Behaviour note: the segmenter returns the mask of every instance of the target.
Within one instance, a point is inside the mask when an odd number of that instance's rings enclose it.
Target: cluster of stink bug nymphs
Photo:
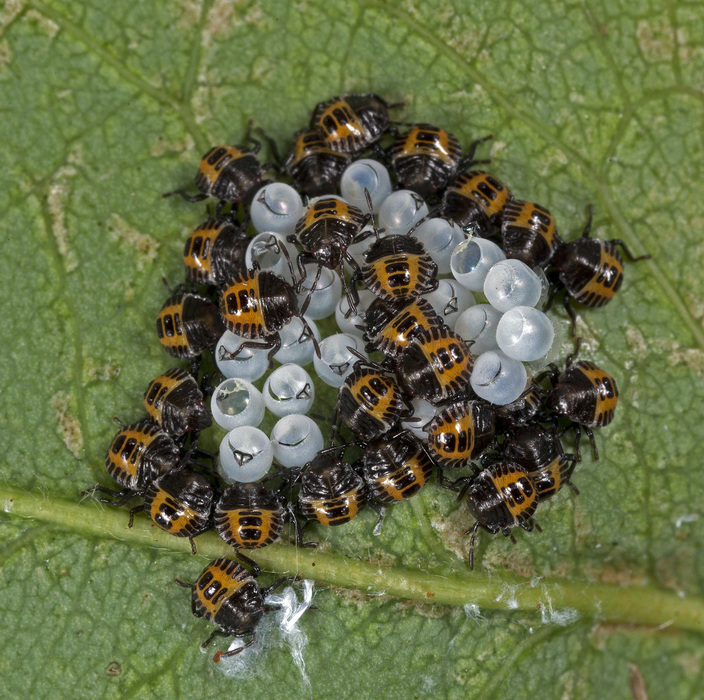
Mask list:
[[[463,149],[453,134],[430,124],[392,121],[389,113],[400,108],[371,93],[339,96],[316,106],[309,127],[293,135],[287,157],[281,159],[275,143],[260,130],[255,131],[269,146],[273,163],[261,165],[251,123],[243,146],[216,145],[203,156],[195,181],[199,193],[173,192],[192,202],[212,200],[206,217],[184,244],[185,283],[173,289],[157,316],[157,337],[168,354],[184,362],[151,381],[144,395],[145,417],[120,429],[109,448],[105,464],[119,491],[98,485],[89,491],[114,506],[131,505],[129,525],[139,511],[168,533],[190,539],[212,528],[233,548],[233,558],[210,562],[191,587],[193,613],[215,623],[213,635],[248,639],[216,657],[236,654],[251,644],[270,590],[257,586],[258,566],[242,552],[266,546],[279,539],[288,523],[299,547],[316,547],[303,539],[308,525],[341,526],[368,505],[378,511],[377,533],[388,506],[416,495],[434,475],[437,485],[456,491],[474,522],[468,547],[471,568],[478,529],[511,537],[516,526],[533,531],[537,507],[567,484],[578,494],[571,478],[580,459],[579,436],[584,430],[598,459],[592,429],[610,424],[619,398],[615,378],[591,362],[567,356],[562,369],[550,361],[556,333],[546,313],[556,293],[563,294],[575,337],[574,303],[596,308],[610,302],[623,280],[622,242],[590,238],[591,213],[581,238],[564,243],[547,208],[517,198],[474,157],[486,136]],[[308,414],[315,401],[315,385],[306,365],[339,395],[332,420]],[[214,422],[226,431],[217,456],[199,449],[199,435]],[[267,411],[280,418],[268,436],[258,428]],[[322,334],[316,322],[333,316],[339,332]],[[574,453],[566,453],[560,440],[567,431],[574,433]]]

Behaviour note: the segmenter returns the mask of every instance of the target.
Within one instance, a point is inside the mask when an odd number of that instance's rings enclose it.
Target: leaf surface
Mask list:
[[[0,672],[7,697],[30,696],[152,697],[268,697],[275,694],[352,697],[479,697],[584,696],[631,697],[642,684],[651,697],[697,697],[703,683],[704,490],[699,476],[704,357],[704,238],[702,234],[704,21],[696,4],[656,2],[406,2],[237,1],[164,3],[117,0],[112,3],[15,0],[0,8],[0,103],[5,146],[0,153],[0,224],[3,322],[0,326],[3,452],[0,461],[1,632]],[[185,543],[154,532],[141,517],[130,532],[126,514],[79,500],[78,490],[107,479],[102,462],[117,416],[129,421],[141,415],[141,396],[149,380],[172,365],[154,338],[153,321],[166,295],[160,279],[180,280],[182,242],[202,216],[202,208],[160,194],[191,182],[200,155],[214,142],[240,142],[251,117],[285,149],[318,100],[351,91],[373,91],[404,105],[397,118],[435,123],[453,131],[464,144],[493,132],[492,171],[518,195],[549,207],[566,239],[580,234],[588,202],[595,203],[595,235],[623,240],[636,255],[649,251],[653,260],[627,266],[624,287],[607,309],[579,312],[586,356],[616,375],[622,399],[614,423],[598,435],[601,462],[585,461],[574,477],[583,495],[560,494],[538,512],[544,533],[519,533],[517,544],[481,535],[474,575],[466,567],[468,514],[434,486],[389,513],[380,537],[372,536],[373,512],[333,532],[314,532],[322,552],[300,552],[285,542],[263,551],[258,559],[268,571],[303,573],[317,582],[316,610],[303,617],[305,677],[274,633],[268,651],[239,679],[226,678],[198,647],[211,628],[190,614],[187,592],[173,585],[173,577],[194,580],[207,559],[227,552],[216,537],[205,535],[194,558]],[[335,394],[318,385],[321,413],[331,412]]]

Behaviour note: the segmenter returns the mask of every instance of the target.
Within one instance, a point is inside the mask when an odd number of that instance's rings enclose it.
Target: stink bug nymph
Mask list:
[[[304,250],[298,254],[297,263],[302,277],[301,282],[305,280],[305,264],[310,262],[317,263],[318,267],[315,279],[310,292],[302,307],[302,314],[306,310],[316,286],[323,267],[338,271],[345,288],[350,308],[355,314],[358,297],[354,286],[348,288],[344,272],[345,262],[356,271],[358,266],[348,249],[369,219],[371,215],[366,215],[357,207],[334,197],[327,197],[316,201],[297,222],[294,233],[288,237],[289,242],[300,244]]]
[[[535,485],[538,500],[544,500],[556,494],[567,483],[578,496],[579,492],[570,479],[577,460],[575,455],[565,453],[557,434],[552,428],[544,428],[537,424],[519,427],[502,445],[504,459],[525,469],[531,476]]]
[[[296,136],[296,140],[284,164],[284,168],[300,191],[310,197],[334,194],[338,188],[342,174],[351,161],[351,155],[347,153],[337,152],[328,147],[316,131],[301,131]]]
[[[422,242],[409,236],[413,229],[408,234],[402,235],[396,234],[377,239],[365,253],[363,265],[353,275],[353,282],[360,278],[369,290],[387,303],[402,304],[438,288],[437,271],[437,264],[426,251]]]
[[[533,518],[538,502],[535,485],[529,473],[517,465],[508,462],[492,464],[475,476],[470,482],[467,488],[459,495],[461,499],[465,494],[470,513],[476,520],[470,540],[469,557],[470,569],[474,568],[474,547],[477,531],[480,526],[492,535],[500,532],[515,541],[510,529],[520,525],[525,531],[540,530]]]
[[[153,380],[149,385],[144,396],[144,403],[147,414],[152,421],[172,437],[179,437],[188,432],[198,433],[211,425],[212,421],[211,415],[205,405],[203,394],[193,376],[183,368],[174,367]]]
[[[396,502],[407,499],[420,491],[429,479],[435,466],[422,443],[409,432],[403,431],[394,434],[384,434],[367,445],[363,459],[362,474],[372,497],[385,504]]]
[[[246,270],[245,255],[249,240],[242,228],[225,219],[214,219],[210,218],[198,226],[188,238],[184,247],[183,258],[188,282],[206,285],[218,285],[234,274]]]
[[[536,203],[514,199],[508,202],[504,208],[501,225],[502,247],[508,258],[518,259],[532,268],[537,266],[544,267],[550,262],[556,249],[562,242],[557,232],[554,219],[548,210]]]
[[[206,349],[215,345],[225,329],[217,306],[203,296],[185,291],[176,291],[164,303],[157,317],[156,328],[158,339],[168,354],[179,359],[188,359],[198,356]]]
[[[436,405],[451,399],[467,394],[473,365],[473,361],[469,348],[464,340],[445,326],[441,325],[419,332],[403,351],[398,361],[396,372],[400,385],[409,396],[422,398]]]
[[[122,491],[113,491],[99,484],[80,495],[85,495],[98,491],[109,495],[118,500],[101,499],[102,502],[120,506],[135,496],[141,494],[161,475],[177,466],[180,458],[179,449],[171,437],[148,419],[144,420],[128,425],[121,423],[122,428],[112,440],[105,459],[106,469],[115,482],[122,487]]]
[[[491,174],[483,171],[470,171],[456,175],[450,183],[445,191],[441,212],[442,216],[457,223],[460,227],[468,229],[475,224],[481,234],[491,233],[500,227],[505,207],[511,198],[511,194],[507,187]]]
[[[413,124],[408,132],[398,135],[388,150],[392,167],[396,175],[399,188],[412,190],[427,200],[442,190],[460,165],[462,158],[460,143],[451,133],[429,124]]]
[[[303,543],[303,533],[308,523],[315,522],[327,526],[338,526],[348,522],[355,517],[368,501],[363,479],[335,453],[342,448],[330,447],[320,451],[313,460],[303,468],[297,502],[298,510],[307,522],[298,532],[298,546],[316,546],[316,543]]]
[[[460,400],[449,405],[433,418],[426,429],[428,434],[428,449],[431,457],[440,468],[455,468],[463,466],[480,455],[493,441],[495,430],[495,410],[484,402]]]
[[[371,362],[351,349],[354,355],[360,357],[351,374],[347,376],[339,390],[335,418],[341,420],[355,436],[366,440],[373,439],[390,430],[401,420],[410,414],[392,374],[376,364]]]
[[[302,312],[298,310],[298,300],[294,287],[281,277],[270,271],[259,269],[256,265],[253,269],[233,276],[223,286],[220,293],[220,308],[225,327],[234,334],[246,339],[240,346],[235,354],[225,359],[232,359],[247,347],[269,349],[270,362],[281,346],[281,340],[279,332],[294,316],[300,318],[311,338],[317,354],[321,356],[318,345],[309,326],[302,317]],[[292,277],[294,277],[293,268],[286,247],[282,244],[281,249],[287,259]]]
[[[378,141],[389,128],[388,103],[377,94],[349,94],[332,98],[317,105],[312,116],[311,125],[320,135],[327,146],[333,151],[356,154],[368,148]]]
[[[369,341],[365,349],[368,353],[377,350],[396,360],[414,338],[425,330],[442,325],[442,321],[431,305],[425,298],[419,297],[403,305],[390,304],[379,298],[375,299],[366,311],[364,319],[365,329],[364,338]]]
[[[497,430],[501,432],[508,432],[516,427],[531,424],[543,413],[543,398],[546,393],[534,379],[530,378],[527,382],[526,388],[520,396],[513,402],[495,407]]]
[[[261,483],[238,483],[229,487],[224,491],[215,508],[215,529],[223,540],[237,551],[237,556],[258,572],[258,567],[248,558],[243,556],[237,550],[242,549],[257,549],[271,544],[281,536],[286,514],[282,501],[278,494]]]
[[[551,263],[558,275],[560,284],[565,290],[563,301],[566,310],[572,322],[572,337],[576,332],[576,315],[570,304],[571,299],[591,308],[597,308],[606,305],[621,287],[623,280],[623,260],[618,250],[620,246],[629,261],[634,262],[651,258],[650,254],[635,257],[621,240],[615,239],[609,240],[593,239],[589,237],[592,223],[592,209],[590,205],[587,223],[580,238],[574,241],[563,243],[556,248]]]
[[[217,663],[221,658],[237,655],[255,642],[255,630],[264,612],[277,606],[264,604],[267,595],[285,582],[298,579],[290,577],[281,578],[267,588],[260,589],[253,574],[236,562],[225,558],[220,558],[210,562],[193,585],[175,578],[175,583],[192,591],[191,601],[193,614],[197,617],[203,617],[218,627],[200,647],[204,650],[216,636],[227,637],[251,637],[248,642],[229,651],[216,653],[213,660]]]
[[[613,419],[619,396],[617,385],[613,377],[590,361],[573,362],[581,344],[579,339],[575,353],[567,356],[565,370],[562,374],[554,364],[549,365],[549,369],[537,376],[536,381],[548,375],[553,386],[547,397],[546,407],[557,417],[566,417],[570,422],[568,429],[573,427],[575,434],[575,452],[580,460],[579,441],[582,427],[590,439],[595,461],[599,457],[592,429],[608,425]]]
[[[193,538],[212,528],[212,514],[214,502],[214,490],[208,478],[184,466],[166,473],[150,484],[144,495],[144,505],[131,509],[130,514],[129,527],[132,527],[134,514],[143,511],[161,529],[177,537],[188,537],[193,555],[197,553]]]
[[[251,149],[242,145],[229,146],[223,145],[214,146],[202,157],[195,182],[200,194],[190,195],[183,190],[176,190],[162,195],[166,197],[177,194],[190,202],[198,202],[210,197],[218,200],[217,214],[227,202],[236,205],[242,202],[248,206],[256,192],[269,181],[264,179],[264,170],[257,157],[261,144],[251,136],[252,122],[250,121],[245,139],[252,145]]]

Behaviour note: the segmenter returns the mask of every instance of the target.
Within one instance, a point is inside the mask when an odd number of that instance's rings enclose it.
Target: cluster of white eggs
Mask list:
[[[367,211],[370,198],[379,236],[410,233],[421,242],[438,267],[439,287],[425,297],[447,326],[468,342],[475,361],[470,383],[477,396],[501,406],[516,400],[526,388],[528,373],[524,363],[538,363],[549,355],[555,335],[551,320],[537,308],[547,297],[548,283],[540,267],[533,270],[519,260],[507,259],[501,248],[491,240],[467,234],[453,222],[433,217],[422,197],[409,190],[393,191],[388,169],[375,159],[360,159],[346,168],[340,183],[341,200]],[[318,425],[306,415],[314,402],[314,383],[304,367],[312,363],[315,374],[327,385],[338,389],[358,359],[349,348],[364,356],[364,313],[375,298],[368,290],[361,291],[356,315],[351,315],[341,279],[335,270],[322,268],[315,289],[311,292],[318,264],[306,265],[307,276],[299,292],[299,308],[310,294],[311,298],[304,317],[311,331],[295,316],[281,331],[281,347],[273,357],[283,364],[270,374],[261,392],[251,383],[264,376],[268,368],[267,349],[247,348],[234,356],[244,340],[226,330],[214,352],[218,367],[226,379],[213,392],[211,407],[214,420],[228,432],[220,446],[220,469],[226,481],[255,481],[266,475],[274,459],[285,468],[306,465],[324,445]],[[289,258],[297,253],[287,237],[293,234],[298,221],[318,197],[305,204],[296,189],[284,183],[274,182],[261,187],[251,203],[250,217],[257,234],[250,240],[245,261],[250,269],[254,262],[292,282]],[[413,401],[418,419],[405,427],[422,436],[423,415],[431,419],[437,410],[423,401]],[[334,315],[340,333],[322,338],[315,321]],[[349,254],[362,266],[370,238],[350,245]],[[279,418],[269,438],[259,428],[266,409]],[[311,332],[319,343],[321,358],[315,355]],[[477,303],[474,295],[482,293],[487,303]],[[374,226],[367,226],[374,241]]]

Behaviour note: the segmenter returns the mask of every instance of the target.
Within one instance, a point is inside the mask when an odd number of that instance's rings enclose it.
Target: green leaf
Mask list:
[[[5,697],[82,696],[259,697],[279,694],[351,697],[473,697],[586,696],[631,697],[643,686],[651,697],[696,697],[702,685],[704,490],[699,476],[704,357],[704,244],[702,240],[702,75],[704,67],[704,25],[698,5],[666,2],[566,3],[427,0],[423,3],[242,1],[160,3],[119,0],[113,3],[12,0],[0,8],[0,106],[5,147],[0,154],[0,225],[3,322],[0,326],[3,452],[0,458],[2,644],[0,666]],[[194,579],[207,559],[227,552],[212,534],[199,538],[199,556],[191,557],[185,543],[155,532],[141,516],[129,531],[125,512],[104,509],[76,494],[97,481],[107,483],[102,457],[115,429],[110,417],[137,418],[147,382],[172,364],[156,342],[152,323],[165,295],[160,278],[180,279],[182,241],[203,215],[201,208],[159,194],[190,182],[200,156],[212,142],[239,142],[251,117],[284,147],[318,100],[350,91],[373,91],[405,104],[397,118],[432,122],[450,129],[464,143],[493,132],[492,169],[519,197],[538,200],[552,211],[567,239],[580,232],[587,203],[594,202],[596,235],[622,239],[637,254],[650,252],[653,260],[627,266],[625,286],[606,310],[580,310],[579,332],[585,339],[584,354],[616,375],[622,398],[614,423],[598,435],[601,462],[585,462],[574,476],[582,495],[561,494],[538,511],[543,534],[518,532],[517,544],[481,533],[474,574],[466,568],[467,512],[434,487],[390,511],[380,537],[372,536],[374,513],[365,513],[344,528],[314,534],[323,543],[318,553],[279,543],[254,556],[269,571],[303,574],[317,581],[316,610],[304,615],[306,683],[286,644],[275,642],[242,678],[227,679],[197,646],[212,629],[190,614],[187,592],[173,585],[173,578]],[[328,390],[321,408],[328,411],[335,397]]]

